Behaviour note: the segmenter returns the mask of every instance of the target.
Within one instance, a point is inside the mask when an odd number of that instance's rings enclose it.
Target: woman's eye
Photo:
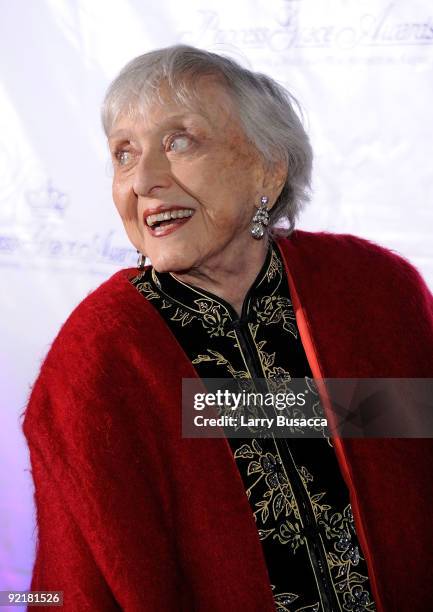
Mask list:
[[[126,165],[130,160],[131,153],[129,151],[121,150],[117,152],[116,151],[115,156],[116,160],[119,165],[122,166]]]
[[[171,151],[176,152],[181,152],[185,150],[189,147],[190,143],[190,139],[186,136],[182,135],[180,135],[173,137],[170,141],[167,148]]]

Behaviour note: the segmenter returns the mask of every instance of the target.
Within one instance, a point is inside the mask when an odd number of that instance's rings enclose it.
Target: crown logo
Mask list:
[[[25,195],[26,200],[34,215],[38,217],[62,217],[69,203],[69,199],[67,195],[52,186],[51,181],[47,181],[46,186],[38,190],[34,190],[28,191]]]

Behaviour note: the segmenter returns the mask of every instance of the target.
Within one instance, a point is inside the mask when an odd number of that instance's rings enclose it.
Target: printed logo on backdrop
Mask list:
[[[80,230],[79,238],[72,235],[71,225],[68,215],[71,205],[69,196],[49,180],[37,189],[23,189],[21,195],[22,201],[16,204],[20,214],[14,218],[0,218],[0,266],[17,267],[31,266],[32,268],[81,269],[89,272],[105,274],[113,268],[135,267],[137,258],[135,251],[124,244],[124,236],[112,229],[108,229],[102,232],[88,232]]]
[[[272,9],[264,11],[270,23],[264,23],[263,15],[260,15],[260,24],[255,24],[254,13],[249,22],[234,27],[226,21],[232,17],[212,10],[201,10],[197,12],[198,23],[194,31],[182,31],[179,38],[186,43],[210,46],[232,45],[243,48],[266,50],[281,57],[281,61],[297,64],[322,62],[379,64],[384,63],[420,63],[430,59],[422,48],[433,44],[433,5],[398,1],[383,3],[354,0],[337,0],[325,3],[318,3],[311,0],[279,0]]]

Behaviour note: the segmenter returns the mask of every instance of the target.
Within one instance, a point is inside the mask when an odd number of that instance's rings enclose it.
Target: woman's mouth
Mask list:
[[[184,208],[186,209],[173,209],[150,215],[145,218],[146,227],[151,234],[156,237],[161,237],[173,232],[188,221],[194,213],[193,209]]]

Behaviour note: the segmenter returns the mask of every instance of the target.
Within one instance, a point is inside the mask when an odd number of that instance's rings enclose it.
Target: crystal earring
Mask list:
[[[137,262],[137,267],[139,270],[143,270],[145,267],[145,256],[137,250],[137,254],[139,255]]]
[[[255,214],[252,220],[251,236],[256,239],[262,239],[265,233],[265,229],[268,225],[270,220],[269,213],[267,207],[269,200],[267,196],[262,196],[260,202],[260,207]]]

